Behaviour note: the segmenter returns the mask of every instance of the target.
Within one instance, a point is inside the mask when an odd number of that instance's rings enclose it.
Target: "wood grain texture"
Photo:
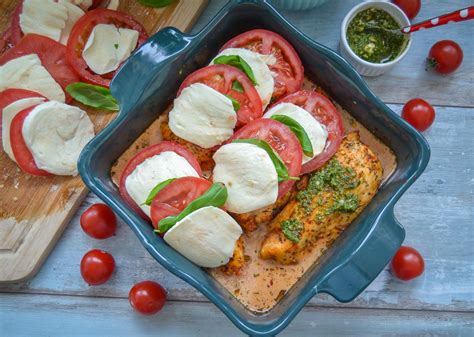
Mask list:
[[[216,307],[208,303],[182,302],[169,302],[160,313],[154,316],[141,316],[132,311],[126,299],[89,298],[69,296],[46,296],[9,295],[0,295],[0,328],[6,336],[24,337],[53,337],[66,335],[71,337],[76,336],[172,336],[176,337],[187,336],[244,336]],[[386,336],[471,336],[474,328],[474,318],[470,313],[448,312],[429,312],[402,310],[384,310],[305,307],[280,336]]]
[[[35,274],[63,231],[79,205],[87,194],[87,190],[79,177],[62,177],[58,176],[44,177],[36,177],[23,174],[14,162],[9,159],[5,152],[0,151],[0,282],[17,282],[26,280]],[[166,26],[174,26],[184,31],[189,29],[206,4],[207,0],[181,0],[166,8],[154,9],[142,6],[133,0],[121,0],[120,9],[132,14],[136,19],[142,22],[147,31],[151,34]],[[82,108],[87,111],[94,123],[96,133],[114,118],[115,114],[86,108],[78,104]],[[8,27],[10,14],[18,2],[14,0],[1,0],[0,5],[0,33]]]

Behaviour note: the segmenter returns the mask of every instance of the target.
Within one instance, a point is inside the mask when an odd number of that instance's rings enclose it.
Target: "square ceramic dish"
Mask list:
[[[402,194],[419,176],[427,165],[430,151],[425,139],[376,97],[353,68],[335,52],[313,41],[300,32],[287,21],[266,1],[251,1],[237,0],[229,2],[197,35],[186,35],[173,28],[163,29],[153,36],[130,57],[113,80],[111,86],[112,93],[120,102],[121,109],[116,119],[87,145],[79,159],[79,171],[87,186],[111,207],[133,230],[143,245],[158,262],[171,272],[199,290],[224,312],[233,323],[244,332],[251,335],[274,335],[283,330],[314,294],[325,292],[342,302],[351,301],[375,279],[402,243],[405,235],[404,229],[393,216],[393,206]],[[398,159],[396,170],[382,186],[372,201],[364,211],[335,242],[314,267],[309,270],[286,294],[274,308],[263,314],[256,314],[248,310],[229,293],[203,269],[196,266],[167,245],[153,230],[151,226],[131,210],[121,198],[117,188],[111,180],[110,169],[115,161],[131,144],[171,103],[182,80],[191,72],[207,64],[227,40],[240,33],[255,28],[267,29],[279,33],[293,45],[302,60],[307,77],[319,85],[337,102],[394,151]]]

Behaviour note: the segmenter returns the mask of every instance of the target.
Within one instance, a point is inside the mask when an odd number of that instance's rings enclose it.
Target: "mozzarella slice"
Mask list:
[[[137,44],[139,34],[136,30],[124,28],[118,28],[112,24],[98,24],[93,29],[88,39],[82,54],[84,59],[91,70],[100,75],[108,73],[117,69],[123,61],[129,57],[131,53],[135,48]]]
[[[274,165],[266,151],[255,145],[246,143],[230,143],[219,148],[213,156],[216,165],[213,172],[213,182],[221,182],[226,185],[228,193],[228,198],[225,206],[228,211],[240,214],[259,209],[272,204],[277,200],[278,194],[278,177]]]
[[[205,148],[210,148],[221,143],[231,137],[237,121],[237,115],[233,107],[231,100],[219,92],[201,83],[195,83],[184,89],[179,96],[175,99],[173,108],[169,114],[169,126],[172,132],[179,137]]]
[[[266,62],[264,61],[272,62],[272,59],[267,58],[263,57],[265,56],[247,49],[239,48],[229,48],[222,51],[216,58],[223,55],[236,55],[241,57],[251,68],[254,74],[257,84],[255,87],[262,101],[263,111],[269,103],[271,99],[273,93],[274,87],[274,80],[271,72]]]
[[[303,127],[309,138],[313,148],[313,156],[310,157],[303,155],[302,163],[304,164],[324,151],[328,135],[325,126],[315,119],[309,112],[302,108],[291,103],[280,103],[265,113],[264,118],[269,118],[273,115],[284,115],[293,119]]]
[[[220,208],[209,206],[198,209],[188,215],[178,222],[165,234],[164,239],[168,244],[194,263],[200,266],[212,268],[226,264],[232,256],[235,248],[236,242],[242,234],[242,229],[232,217]]]
[[[143,204],[146,200],[151,190],[159,183],[168,179],[189,176],[199,177],[199,175],[189,162],[183,157],[172,151],[166,151],[146,159],[134,169],[134,171],[126,178],[125,185],[127,191],[130,196],[141,208],[149,217],[151,207]]]
[[[0,67],[0,91],[11,88],[27,89],[41,94],[51,100],[55,100],[61,102],[65,102],[65,94],[61,87],[41,64],[39,57],[35,54],[29,54],[9,61]]]
[[[85,14],[83,10],[77,6],[71,3],[67,0],[59,0],[59,3],[62,4],[66,7],[67,11],[68,17],[66,21],[65,26],[62,30],[59,42],[63,44],[63,45],[67,45],[67,42],[71,31],[76,22]]]
[[[12,160],[16,162],[11,146],[10,139],[10,128],[13,118],[21,111],[36,105],[43,103],[46,99],[39,97],[35,97],[31,98],[27,98],[16,101],[5,107],[2,112],[2,139],[3,149]]]
[[[59,3],[52,0],[23,0],[23,7],[19,22],[21,30],[24,34],[33,33],[46,36],[56,41],[60,41],[61,31],[66,27],[66,21],[68,18],[68,11],[64,5],[64,4]]]
[[[24,121],[22,131],[24,140],[32,155],[38,168],[57,175],[77,175],[77,160],[83,148],[94,136],[94,127],[86,112],[77,107],[54,101],[49,101],[36,106],[28,115]]]
[[[107,6],[107,9],[116,10],[118,9],[120,2],[119,0],[110,0]]]

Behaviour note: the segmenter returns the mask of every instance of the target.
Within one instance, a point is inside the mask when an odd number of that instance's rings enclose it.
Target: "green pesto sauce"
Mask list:
[[[280,223],[280,227],[281,227],[283,233],[287,238],[295,243],[297,243],[300,241],[302,232],[304,228],[303,224],[299,221],[295,219],[289,219]]]
[[[342,166],[339,161],[333,158],[320,170],[312,174],[309,180],[307,187],[299,192],[296,197],[300,203],[304,212],[309,215],[313,209],[313,200],[317,197],[320,192],[329,191],[333,193],[333,203],[323,211],[323,215],[329,215],[335,212],[354,212],[359,206],[359,198],[349,191],[360,185],[360,181],[357,177],[355,171],[351,168]],[[315,201],[317,206],[323,206],[324,202],[321,197]],[[322,222],[322,214],[316,221]]]
[[[376,27],[388,29],[400,29],[401,27],[390,14],[380,9],[373,8],[369,8],[360,12],[353,18],[348,27],[347,32],[347,40],[351,49],[360,57],[365,60],[374,63],[385,63],[394,60],[405,48],[408,40],[407,35],[388,32],[381,29],[377,29]]]

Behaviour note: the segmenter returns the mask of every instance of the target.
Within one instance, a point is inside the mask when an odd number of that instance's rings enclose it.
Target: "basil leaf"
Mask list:
[[[290,117],[285,115],[272,115],[270,118],[280,122],[284,124],[289,127],[291,131],[295,134],[299,141],[302,147],[304,154],[309,157],[313,157],[313,148],[310,140],[308,135],[305,130],[297,121]]]
[[[215,64],[225,64],[238,68],[238,69],[243,71],[251,81],[255,87],[256,84],[257,86],[257,82],[254,75],[253,71],[249,65],[244,59],[239,56],[235,55],[223,55],[218,57],[212,62]]]
[[[232,103],[233,107],[236,112],[240,109],[240,103],[235,99],[229,95],[223,94],[232,101]]]
[[[240,82],[239,82],[235,80],[234,80],[232,84],[232,89],[241,93],[245,92],[244,91],[243,87]]]
[[[177,179],[175,178],[171,178],[161,182],[154,187],[150,192],[146,200],[142,205],[146,205],[150,206],[153,200],[158,193],[165,187],[175,180]]]
[[[288,180],[300,180],[296,177],[289,176],[287,168],[280,156],[273,149],[266,141],[258,139],[235,139],[231,142],[236,143],[247,143],[255,145],[265,150],[274,164],[278,177],[278,181],[280,182]]]
[[[109,89],[104,87],[80,82],[70,84],[66,87],[66,91],[76,100],[88,106],[105,109],[113,111],[118,111],[120,108],[118,103],[116,99],[111,94]]]
[[[168,6],[174,2],[174,0],[139,0],[139,3],[145,6],[157,8]]]
[[[172,227],[178,222],[191,213],[201,208],[209,206],[219,207],[223,206],[226,201],[228,196],[226,186],[222,183],[213,183],[211,187],[203,194],[199,197],[194,200],[182,211],[177,215],[173,216],[169,216],[159,221],[158,232],[160,233],[164,233]]]

